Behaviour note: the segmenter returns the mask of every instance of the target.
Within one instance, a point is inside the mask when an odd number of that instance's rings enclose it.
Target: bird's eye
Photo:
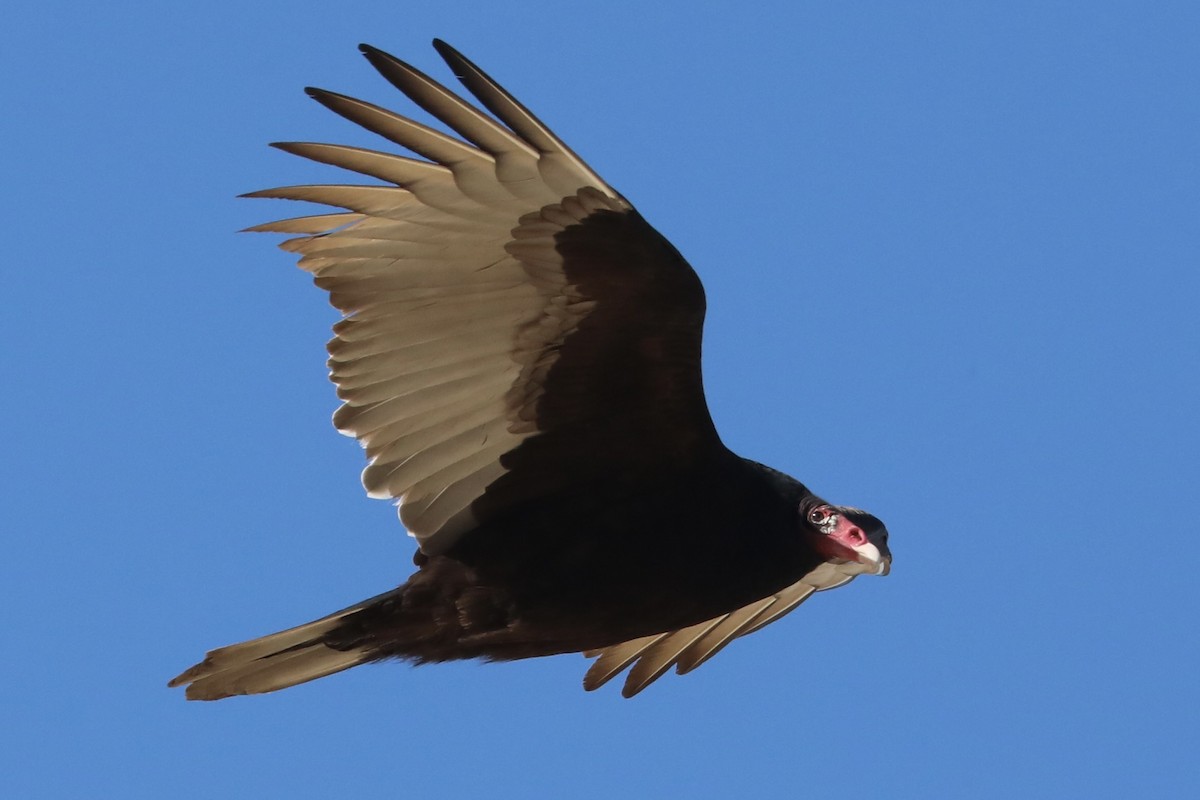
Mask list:
[[[808,521],[815,526],[820,526],[826,523],[832,514],[831,510],[822,506],[811,510],[808,514]]]

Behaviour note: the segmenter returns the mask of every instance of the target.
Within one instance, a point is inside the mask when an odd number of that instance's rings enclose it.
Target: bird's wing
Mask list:
[[[301,234],[283,243],[344,315],[329,346],[331,376],[344,403],[333,417],[337,429],[358,439],[369,455],[362,481],[371,496],[399,500],[401,520],[426,553],[442,552],[479,522],[517,503],[601,474],[627,477],[690,463],[721,448],[704,400],[699,367],[704,298],[699,279],[675,249],[545,126],[476,66],[444,43],[434,42],[439,52],[491,117],[412,67],[379,50],[363,46],[364,55],[385,78],[462,138],[456,138],[360,100],[312,88],[308,93],[328,108],[422,158],[329,144],[281,143],[279,149],[375,178],[376,185],[306,185],[255,192],[248,196],[311,201],[345,210],[265,224],[249,230]]]
[[[842,586],[868,569],[857,562],[825,562],[799,580],[777,593],[724,615],[678,630],[661,633],[586,652],[587,657],[596,659],[584,676],[584,688],[589,691],[598,688],[632,665],[622,690],[624,697],[633,697],[675,665],[678,674],[684,674],[699,667],[736,638],[756,631],[795,609],[815,592]]]

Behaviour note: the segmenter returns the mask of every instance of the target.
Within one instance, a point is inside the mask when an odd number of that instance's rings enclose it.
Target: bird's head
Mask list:
[[[814,548],[828,560],[856,562],[864,566],[864,573],[884,575],[889,573],[892,558],[888,545],[888,531],[879,519],[863,510],[821,502],[816,505],[801,509],[804,518],[802,523]]]

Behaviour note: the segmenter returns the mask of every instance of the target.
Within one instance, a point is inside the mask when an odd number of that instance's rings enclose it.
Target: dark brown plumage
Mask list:
[[[816,590],[835,587],[862,573],[885,574],[891,562],[883,524],[865,512],[828,504],[792,478],[730,453],[717,437],[704,400],[700,364],[704,295],[699,279],[677,251],[618,194],[500,87],[452,48],[434,43],[451,68],[502,125],[405,63],[364,45],[366,58],[394,85],[464,138],[455,139],[369,104],[317,89],[308,92],[327,107],[427,160],[326,144],[284,143],[281,149],[380,179],[384,185],[287,187],[252,195],[320,202],[347,210],[252,228],[301,235],[285,243],[345,315],[329,348],[331,374],[345,403],[335,416],[336,427],[361,441],[371,461],[362,478],[371,495],[399,499],[401,519],[418,541],[417,573],[392,591],[304,626],[217,650],[173,680],[194,700],[276,690],[364,663],[393,657],[420,663],[462,658],[509,659],[582,651],[597,659],[584,681],[591,690],[633,663],[624,693],[632,696],[671,666],[688,672],[731,641],[788,612]]]

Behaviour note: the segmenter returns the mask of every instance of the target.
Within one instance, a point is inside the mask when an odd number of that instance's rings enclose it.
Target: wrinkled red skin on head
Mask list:
[[[868,538],[863,530],[852,522],[843,514],[839,513],[837,522],[832,532],[828,534],[815,533],[813,537],[813,543],[818,552],[828,559],[840,559],[850,561],[859,561],[859,554],[852,549],[867,542]]]

